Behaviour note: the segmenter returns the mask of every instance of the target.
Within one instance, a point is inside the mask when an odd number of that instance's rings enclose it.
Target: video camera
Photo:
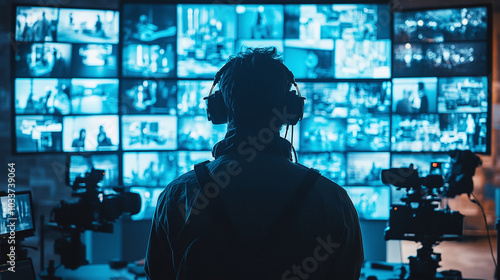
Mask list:
[[[124,213],[136,214],[140,211],[141,203],[141,197],[136,193],[127,192],[123,190],[114,189],[115,194],[105,194],[104,191],[99,189],[98,184],[104,177],[106,171],[92,168],[84,177],[77,177],[72,185],[70,185],[73,190],[72,196],[81,198],[75,202],[61,201],[59,205],[52,210],[51,215],[51,221],[56,223],[63,228],[73,227],[82,231],[89,230],[103,232],[113,232],[112,222],[119,218]],[[67,182],[69,182],[69,175],[67,175]]]
[[[127,192],[123,188],[101,189],[98,185],[103,179],[106,174],[104,170],[96,169],[92,166],[88,172],[83,176],[77,176],[72,184],[70,181],[71,157],[69,156],[67,161],[66,178],[66,182],[73,190],[72,196],[79,199],[71,202],[61,201],[51,212],[50,222],[57,224],[56,229],[63,233],[63,237],[55,240],[55,253],[61,255],[61,262],[66,268],[75,269],[88,263],[85,257],[85,246],[81,241],[80,234],[86,230],[111,233],[113,232],[113,222],[125,213],[136,214],[141,210],[141,198],[137,193]]]
[[[472,178],[475,174],[475,170],[481,163],[481,159],[470,151],[462,151],[456,150],[450,152],[450,166],[448,172],[442,169],[441,163],[431,163],[431,173],[438,173],[428,175],[424,177],[420,177],[417,169],[411,163],[409,168],[393,168],[382,171],[381,179],[384,184],[392,185],[400,189],[406,189],[406,196],[400,200],[405,204],[397,204],[391,205],[389,222],[389,226],[385,232],[385,240],[410,240],[422,243],[422,247],[417,252],[417,257],[410,257],[410,279],[434,279],[441,257],[439,253],[434,253],[432,247],[440,241],[460,239],[463,234],[463,222],[464,216],[457,211],[451,211],[448,206],[439,209],[440,203],[444,197],[452,198],[463,193],[470,195],[473,190],[473,183]]]

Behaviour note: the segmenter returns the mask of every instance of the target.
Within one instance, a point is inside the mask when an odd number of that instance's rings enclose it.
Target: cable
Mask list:
[[[294,126],[292,126],[291,135],[291,146],[295,159],[295,163],[298,163],[298,157],[295,149],[293,145],[293,140],[294,130]]]
[[[482,213],[484,220],[487,233],[488,240],[490,249],[491,256],[493,260],[495,267],[495,271],[497,271],[498,270],[497,263],[495,259],[491,242],[487,221],[484,209],[480,202],[479,201],[472,192],[468,197],[471,202],[479,206],[482,212]],[[474,199],[471,199],[470,195],[472,195]]]

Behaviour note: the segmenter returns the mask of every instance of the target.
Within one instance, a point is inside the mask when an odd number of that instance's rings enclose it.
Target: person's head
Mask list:
[[[278,118],[276,121],[276,110],[282,112],[285,105],[285,100],[290,93],[289,92],[294,81],[293,75],[283,63],[281,58],[278,56],[276,48],[271,47],[269,48],[258,48],[245,50],[230,59],[222,73],[219,83],[219,88],[221,92],[228,111],[229,128],[233,127],[240,128],[256,129],[268,127],[271,125],[281,127],[284,123]]]
[[[105,131],[104,132],[104,128],[101,124],[99,127],[99,131],[100,133],[104,133]]]
[[[418,91],[423,91],[424,89],[424,83],[423,82],[419,82],[418,85]]]
[[[85,139],[86,135],[86,130],[85,129],[81,129],[80,132],[79,136],[80,134],[80,139]]]

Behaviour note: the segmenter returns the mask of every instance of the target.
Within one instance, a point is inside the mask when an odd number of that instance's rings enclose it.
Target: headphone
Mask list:
[[[208,96],[203,98],[206,102],[207,118],[214,124],[224,124],[228,122],[228,114],[227,107],[224,101],[222,93],[218,90],[212,94],[215,87],[219,82],[221,77],[227,70],[231,64],[229,60],[216,74]],[[301,96],[300,91],[294,77],[293,73],[283,64],[289,80],[295,88],[297,90],[291,90],[286,93],[285,100],[284,113],[288,118],[281,120],[287,125],[295,125],[303,118],[304,108],[304,102],[305,98]]]

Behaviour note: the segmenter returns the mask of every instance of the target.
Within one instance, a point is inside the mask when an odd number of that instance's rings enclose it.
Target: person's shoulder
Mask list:
[[[168,184],[163,191],[161,195],[169,198],[170,199],[175,197],[180,199],[189,194],[193,194],[197,193],[189,190],[197,186],[197,181],[196,176],[194,170],[191,170],[177,177]]]
[[[313,189],[317,191],[323,197],[336,200],[338,203],[346,201],[349,197],[346,190],[342,186],[321,174],[321,172],[313,168],[310,168],[300,164],[294,164],[297,166],[298,170],[302,169],[306,172],[312,169],[320,174],[320,175],[315,182]]]
[[[325,192],[339,192],[342,194],[346,194],[346,193],[345,189],[335,182],[324,176],[323,176],[319,170],[312,168],[306,166],[298,163],[293,163],[293,164],[298,172],[307,172],[311,169],[320,174],[320,175],[315,182],[315,186],[314,187],[319,190]]]

